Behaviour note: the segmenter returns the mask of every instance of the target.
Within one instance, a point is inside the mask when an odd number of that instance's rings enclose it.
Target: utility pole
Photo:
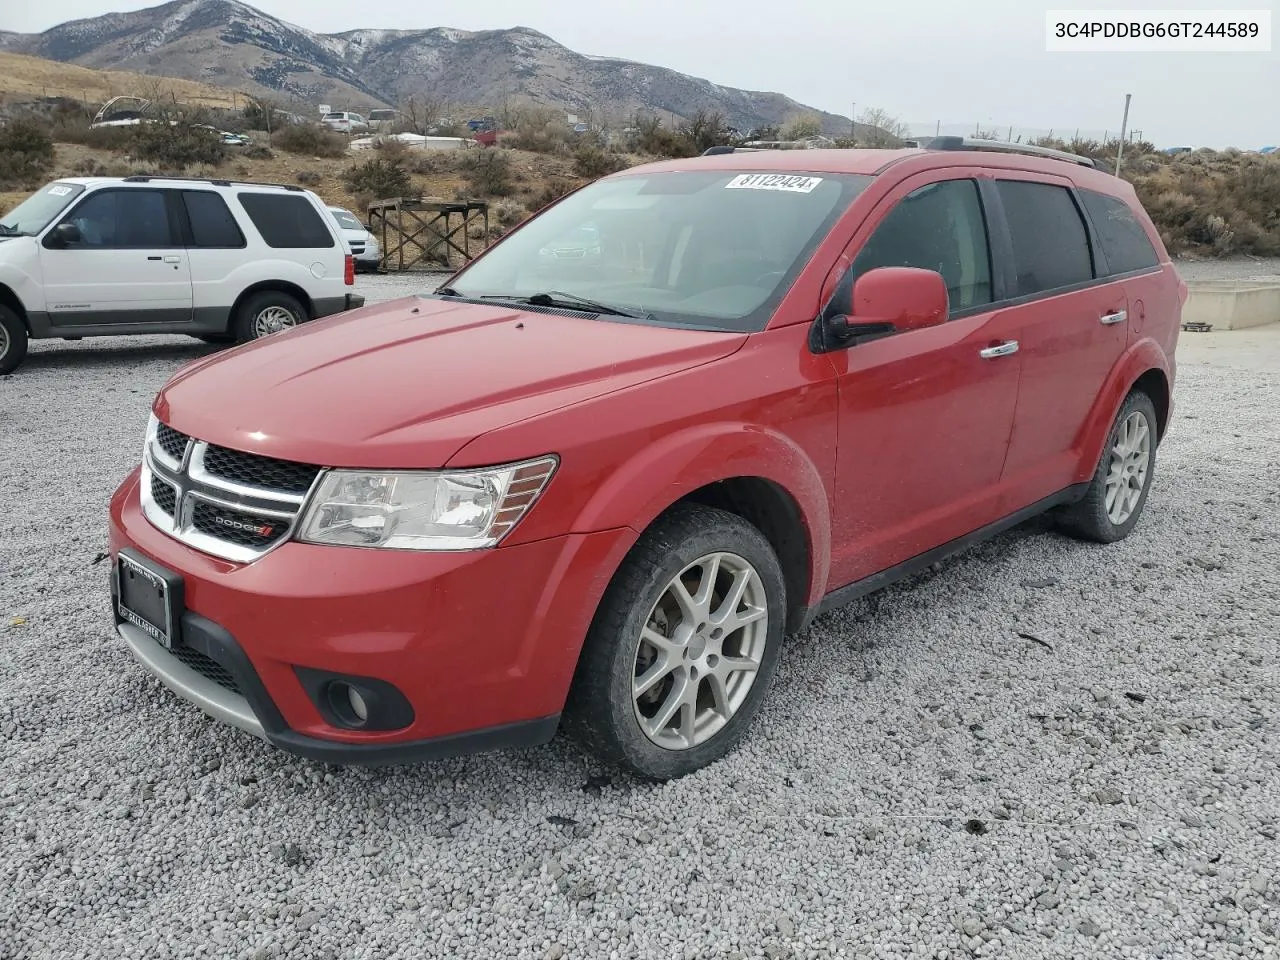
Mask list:
[[[1124,144],[1131,98],[1131,94],[1126,94],[1122,125],[1118,147],[1115,175],[1118,177],[1120,173],[1122,161]]]
[[[851,104],[851,129],[850,140],[856,147],[856,101]]]

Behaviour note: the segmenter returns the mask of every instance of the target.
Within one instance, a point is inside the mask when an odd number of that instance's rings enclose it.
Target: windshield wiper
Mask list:
[[[438,288],[434,291],[436,295],[455,298],[462,297],[462,295],[452,287],[446,286]]]
[[[485,295],[481,299],[507,300],[536,306],[557,307],[568,309],[584,309],[601,314],[626,317],[634,319],[651,319],[652,315],[646,312],[628,309],[596,301],[561,291],[551,291],[524,297],[509,295]]]

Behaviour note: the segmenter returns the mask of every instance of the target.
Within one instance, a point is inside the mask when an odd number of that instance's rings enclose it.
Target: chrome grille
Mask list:
[[[164,424],[160,424],[157,431],[156,440],[163,451],[174,461],[181,462],[185,453],[188,442],[190,438]]]
[[[221,447],[209,446],[204,453],[204,468],[212,475],[239,483],[271,488],[299,494],[307,492],[320,471],[320,467],[245,453]]]
[[[154,526],[198,550],[236,562],[251,562],[290,537],[308,493],[322,472],[320,467],[245,453],[191,438],[154,421],[145,446],[141,492],[143,512]]]
[[[176,489],[165,481],[153,475],[151,479],[151,496],[157,507],[168,516],[173,516],[176,503]]]

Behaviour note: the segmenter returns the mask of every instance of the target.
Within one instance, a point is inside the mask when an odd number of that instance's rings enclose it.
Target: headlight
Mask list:
[[[468,550],[494,546],[514,528],[538,498],[559,464],[555,455],[483,470],[427,472],[417,471],[372,472],[337,470],[326,473],[311,501],[297,535],[300,540],[320,544],[430,551]]]

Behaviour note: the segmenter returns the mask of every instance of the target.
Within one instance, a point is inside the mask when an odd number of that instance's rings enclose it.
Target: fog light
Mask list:
[[[368,708],[364,699],[356,688],[348,685],[347,688],[348,702],[352,712],[358,720],[362,723],[366,722],[368,718]]]
[[[343,725],[350,728],[359,728],[366,725],[369,714],[369,704],[360,691],[352,684],[339,680],[329,682],[325,691],[330,709]]]
[[[310,668],[295,666],[296,675],[325,722],[338,728],[368,732],[398,730],[410,726],[414,721],[414,710],[404,695],[391,683],[377,678],[337,674]]]

